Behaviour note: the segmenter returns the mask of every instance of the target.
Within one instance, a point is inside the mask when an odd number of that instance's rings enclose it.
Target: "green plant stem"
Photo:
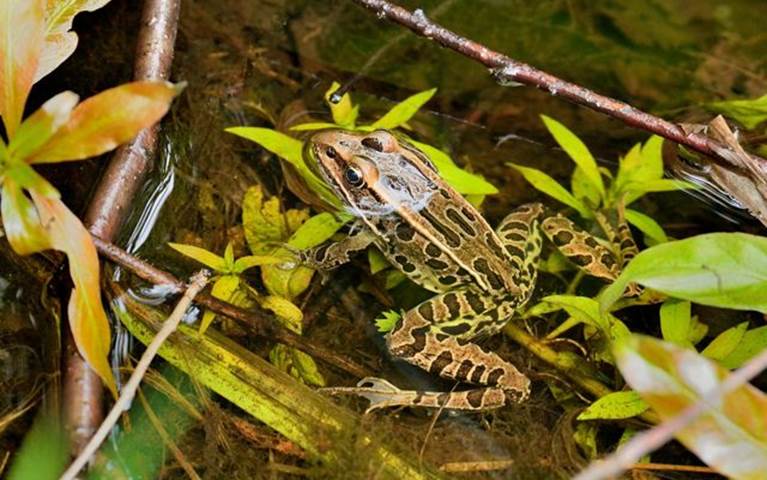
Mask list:
[[[567,290],[566,288],[565,294],[570,295],[574,294],[577,288],[586,274],[584,271],[579,269],[576,274],[572,280],[568,285]]]

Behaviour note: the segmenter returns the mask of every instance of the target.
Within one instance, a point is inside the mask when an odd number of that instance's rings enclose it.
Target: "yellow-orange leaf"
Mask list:
[[[34,80],[44,39],[44,0],[0,0],[0,112],[9,138],[13,138],[22,116],[26,100]]]
[[[79,99],[78,95],[70,91],[65,91],[58,94],[47,101],[36,111],[25,119],[19,127],[17,133],[8,146],[11,155],[22,161],[47,142],[50,137],[69,120],[72,111],[77,104]]]
[[[168,82],[156,81],[141,81],[124,84],[104,91],[80,103],[73,111],[68,122],[53,135],[48,142],[26,161],[33,163],[44,163],[77,160],[88,158],[104,153],[131,139],[141,130],[154,124],[167,112],[171,101],[183,88]]]
[[[74,286],[68,306],[68,314],[71,331],[79,352],[115,395],[116,391],[115,381],[107,359],[110,347],[111,336],[109,324],[101,302],[99,276],[99,265],[97,253],[89,234],[78,218],[58,199],[47,198],[32,192],[32,199],[37,209],[51,248],[62,251],[66,254],[69,260],[70,273]]]
[[[46,233],[40,221],[37,211],[32,203],[24,194],[20,186],[10,178],[5,178],[2,187],[2,199],[0,206],[2,213],[3,228],[11,246],[16,253],[23,255],[34,253],[50,248]]]
[[[79,13],[85,11],[93,11],[106,5],[111,0],[48,0],[45,15],[45,41],[42,53],[35,77],[35,83],[56,68],[75,51],[78,41],[77,33],[71,31],[73,18]]]

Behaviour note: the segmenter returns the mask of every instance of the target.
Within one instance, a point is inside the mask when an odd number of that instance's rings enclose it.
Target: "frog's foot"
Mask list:
[[[454,410],[487,410],[501,407],[509,403],[506,392],[500,387],[487,387],[455,392],[440,392],[409,390],[401,390],[386,380],[375,377],[366,377],[359,381],[356,387],[339,387],[325,388],[321,390],[333,394],[351,394],[363,397],[371,402],[365,413],[382,408],[401,406],[412,406],[432,408],[442,408]]]

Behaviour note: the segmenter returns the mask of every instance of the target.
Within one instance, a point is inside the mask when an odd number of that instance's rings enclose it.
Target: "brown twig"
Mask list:
[[[156,143],[158,125],[141,131],[133,141],[119,149],[113,157],[97,187],[84,219],[91,233],[111,241],[115,237],[146,174],[150,168]],[[70,336],[67,341],[65,362],[64,401],[65,419],[72,452],[76,454],[93,434],[103,417],[101,380],[78,353]],[[180,0],[145,0],[143,9],[133,74],[136,80],[159,79],[168,80],[173,56],[180,4]]]
[[[207,272],[198,272],[192,277],[188,287],[171,314],[163,324],[160,330],[149,344],[122,390],[120,395],[107,416],[82,450],[78,456],[61,476],[61,480],[73,480],[79,472],[96,452],[101,444],[119,419],[122,412],[128,410],[134,399],[140,383],[154,358],[165,341],[177,328],[187,310],[191,305],[196,296],[205,286],[210,278]]]
[[[429,20],[420,8],[413,12],[384,0],[352,0],[356,3],[374,12],[380,18],[384,18],[401,25],[420,35],[436,42],[482,64],[490,69],[499,83],[517,83],[535,87],[618,119],[629,125],[658,135],[708,156],[727,162],[721,151],[729,151],[727,147],[700,133],[687,133],[678,125],[640,110],[624,102],[597,93],[584,87],[564,80],[488,48],[481,44],[459,35]],[[755,155],[750,156],[757,163],[763,175],[767,175],[767,160]]]
[[[206,293],[199,293],[196,298],[195,302],[218,314],[226,316],[236,321],[251,334],[269,338],[302,351],[312,356],[351,374],[360,377],[368,376],[372,373],[365,368],[346,357],[320,347],[309,340],[287,329],[279,324],[271,312],[256,307],[252,310],[245,310],[213,297]],[[140,278],[156,285],[164,285],[173,292],[180,292],[185,288],[184,283],[169,273],[161,270],[131,255],[115,245],[93,236],[94,244],[101,255],[115,263],[127,269]]]

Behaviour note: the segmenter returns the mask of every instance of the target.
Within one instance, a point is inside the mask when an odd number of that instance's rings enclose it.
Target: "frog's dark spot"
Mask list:
[[[416,270],[416,266],[414,264],[410,263],[405,263],[407,264],[402,265],[402,270],[406,273],[411,273],[415,271]]]
[[[475,409],[480,409],[483,404],[483,402],[485,391],[484,389],[475,389],[477,390],[472,390],[467,393],[466,398],[467,401],[470,406]]]
[[[508,220],[508,222],[503,224],[499,231],[508,232],[513,230],[522,231],[527,231],[530,225],[525,222],[518,220]]]
[[[464,297],[469,304],[472,310],[473,311],[478,313],[484,311],[485,307],[480,295],[475,292],[469,292],[465,293]]]
[[[524,250],[519,247],[515,245],[506,245],[505,248],[508,254],[512,257],[521,258],[525,256],[525,254]]]
[[[524,233],[514,230],[516,231],[504,232],[504,239],[507,241],[522,242],[526,240],[526,236]]]
[[[462,207],[461,211],[466,219],[471,222],[472,222],[476,221],[476,217],[473,212],[469,209],[465,207]]]
[[[458,248],[461,244],[461,239],[456,233],[447,227],[432,214],[428,209],[423,209],[422,214],[424,217],[433,227],[437,231],[443,236],[447,245],[453,248]]]
[[[447,208],[446,211],[446,216],[456,225],[460,228],[467,234],[470,236],[475,236],[476,232],[475,230],[467,219],[461,215],[459,211],[451,208]]]
[[[322,263],[325,259],[327,252],[327,251],[331,244],[330,243],[319,246],[315,249],[314,254],[315,261],[319,262],[317,263]]]
[[[593,256],[587,255],[578,254],[576,255],[569,256],[567,257],[577,265],[582,266],[586,266],[590,264],[593,260]]]
[[[604,254],[600,256],[600,262],[604,265],[609,269],[611,269],[616,263],[616,262],[613,256],[607,253],[604,253]]]
[[[430,258],[426,260],[425,264],[431,268],[435,270],[442,270],[448,268],[449,264],[445,262],[434,258]]]
[[[470,359],[466,359],[462,361],[460,366],[456,372],[455,377],[458,380],[466,380],[471,370],[474,366],[474,364]]]
[[[450,194],[447,190],[443,189],[439,189],[439,193],[446,199],[450,199],[451,198]]]
[[[497,368],[488,373],[487,384],[492,385],[496,385],[498,384],[498,380],[503,376],[505,372],[503,368]]]
[[[503,258],[504,254],[502,249],[498,241],[496,236],[491,232],[487,232],[485,236],[485,242],[492,252],[498,257]]]
[[[563,230],[558,232],[554,235],[552,239],[555,244],[560,245],[564,245],[572,241],[574,237],[573,233]]]
[[[469,331],[472,327],[467,323],[461,323],[461,324],[450,326],[446,326],[441,328],[442,331],[452,336],[456,336],[461,335]]]
[[[441,276],[437,279],[441,284],[449,286],[454,284],[457,282],[457,278],[455,276],[449,275],[444,275],[446,276]]]
[[[444,295],[443,302],[447,308],[450,316],[452,318],[458,317],[460,314],[460,306],[456,293],[449,293]],[[447,329],[442,329],[443,331],[447,331]]]
[[[441,342],[449,338],[449,335],[442,333],[436,333],[435,336],[436,340]]]
[[[624,239],[620,244],[620,249],[624,250],[627,249],[632,248],[635,246],[634,242],[630,239]]]
[[[436,245],[432,243],[428,243],[425,249],[426,254],[431,257],[439,257],[442,253],[440,249]]]
[[[475,368],[468,380],[470,383],[479,384],[481,383],[482,376],[487,368],[483,365],[479,364]]]
[[[405,242],[409,242],[414,238],[415,234],[415,230],[409,225],[405,223],[399,223],[396,228],[396,235],[399,240]]]
[[[447,366],[453,362],[453,358],[452,353],[448,350],[443,350],[435,360],[430,364],[429,368],[429,372],[437,374],[441,373]]]
[[[433,323],[434,317],[434,313],[432,305],[430,301],[428,301],[423,303],[417,307],[418,312],[424,320],[430,323]]]
[[[503,289],[503,283],[501,277],[494,271],[490,267],[486,259],[482,258],[474,260],[473,265],[474,269],[484,275],[493,289],[498,290]]]

